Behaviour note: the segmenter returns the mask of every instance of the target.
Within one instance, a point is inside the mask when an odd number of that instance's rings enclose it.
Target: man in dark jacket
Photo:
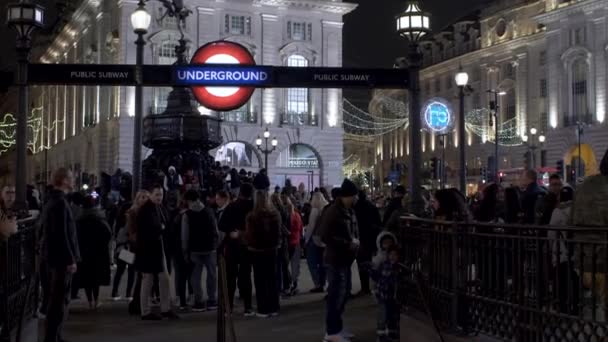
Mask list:
[[[42,227],[42,256],[48,277],[48,301],[45,342],[63,342],[62,327],[67,315],[72,277],[77,270],[77,264],[80,260],[80,255],[75,220],[65,195],[73,189],[73,177],[72,172],[64,168],[59,168],[53,176],[53,189],[50,193],[48,201],[44,208],[41,221]]]
[[[189,260],[193,263],[193,268],[191,276],[191,282],[194,290],[195,302],[192,311],[198,311],[213,310],[217,309],[216,290],[217,280],[216,265],[217,267],[216,252],[218,237],[218,233],[214,213],[210,212],[203,204],[200,199],[199,193],[195,190],[190,190],[185,193],[185,199],[188,205],[188,209],[182,217],[181,226],[181,236],[184,259]],[[202,275],[204,267],[207,271],[206,284],[208,299],[206,305],[203,302]]]
[[[361,244],[357,257],[357,262],[361,286],[361,292],[357,295],[371,295],[370,284],[370,275],[365,265],[370,263],[375,252],[376,248],[376,239],[380,231],[381,223],[380,214],[375,205],[368,200],[364,191],[359,191],[358,200],[354,207],[357,219]]]
[[[140,208],[136,218],[137,236],[137,244],[135,264],[137,270],[142,273],[142,279],[140,295],[141,316],[143,320],[160,320],[164,317],[171,319],[177,319],[178,317],[171,309],[171,301],[169,289],[169,277],[163,242],[163,234],[169,222],[168,214],[162,206],[163,194],[163,189],[159,184],[150,189],[150,200]],[[161,316],[152,313],[149,303],[155,276],[158,276],[161,304]]]
[[[233,308],[234,296],[237,286],[237,279],[240,296],[244,303],[245,316],[253,316],[254,314],[252,307],[252,282],[251,278],[252,268],[251,259],[244,240],[245,236],[246,218],[253,208],[253,188],[251,184],[244,182],[241,186],[238,199],[233,203],[229,204],[224,210],[218,222],[218,228],[225,236],[222,247],[226,260],[227,278],[230,307]]]
[[[342,316],[349,293],[349,280],[351,276],[351,267],[356,257],[360,246],[357,219],[353,207],[357,198],[358,190],[355,184],[346,178],[340,189],[340,197],[330,206],[326,209],[321,218],[321,237],[326,246],[324,258],[329,282],[328,291],[326,317],[326,332],[325,341],[334,342],[348,340],[351,336],[343,330]]]
[[[537,172],[534,170],[527,170],[524,174],[523,183],[524,181],[525,189],[522,196],[522,208],[524,217],[523,222],[525,224],[536,224],[537,203],[538,199],[544,197],[545,193],[540,187],[537,182]]]
[[[393,192],[393,197],[390,201],[384,213],[383,222],[385,226],[391,217],[394,211],[396,211],[402,208],[403,199],[406,193],[405,187],[401,185],[398,185]]]

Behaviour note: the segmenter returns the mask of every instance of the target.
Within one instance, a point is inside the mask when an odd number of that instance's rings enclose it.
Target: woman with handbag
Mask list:
[[[132,206],[126,211],[126,222],[127,236],[129,251],[134,261],[137,246],[136,244],[137,238],[137,230],[138,228],[136,222],[137,215],[141,207],[149,201],[150,197],[150,193],[146,190],[139,190],[135,196]],[[140,315],[140,301],[141,279],[141,273],[135,273],[137,275],[134,288],[131,294],[132,299],[129,304],[129,313],[133,315]],[[132,263],[131,267],[135,272],[135,268]]]

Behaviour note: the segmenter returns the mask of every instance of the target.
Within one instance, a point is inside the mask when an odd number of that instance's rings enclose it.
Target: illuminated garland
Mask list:
[[[495,131],[494,126],[489,125],[489,119],[491,112],[489,109],[483,108],[470,111],[466,115],[466,127],[468,131],[482,138],[483,142],[487,141],[494,142]],[[498,129],[499,145],[506,146],[517,146],[522,145],[523,142],[519,133],[519,128],[517,124],[517,120],[513,118],[499,124]]]
[[[362,139],[384,135],[398,129],[407,127],[409,123],[403,102],[395,101],[387,97],[383,97],[387,101],[382,107],[387,111],[378,116],[367,112],[359,108],[346,99],[344,99],[343,111],[343,124],[346,133],[351,140],[357,140],[361,141]]]
[[[63,120],[57,120],[49,127],[43,125],[42,107],[37,107],[32,109],[31,114],[27,117],[28,138],[29,136],[28,147],[29,150],[34,153],[42,151],[51,147],[42,143],[41,140],[43,129],[48,134],[56,129],[57,125],[63,123]],[[12,113],[6,113],[0,122],[0,154],[2,154],[9,150],[16,142],[16,131],[17,121],[15,117]]]

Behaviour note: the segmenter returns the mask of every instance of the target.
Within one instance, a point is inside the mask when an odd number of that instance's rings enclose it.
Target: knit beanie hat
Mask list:
[[[356,185],[350,180],[348,179],[344,179],[340,189],[340,195],[344,197],[349,197],[354,196],[358,194],[358,189]]]

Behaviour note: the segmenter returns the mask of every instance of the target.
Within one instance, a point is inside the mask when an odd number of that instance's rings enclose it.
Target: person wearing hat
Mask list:
[[[352,338],[352,334],[346,333],[343,326],[342,316],[350,290],[351,267],[357,255],[360,246],[357,219],[353,208],[358,195],[358,188],[352,181],[345,179],[340,189],[340,195],[333,204],[326,209],[322,216],[320,229],[322,241],[326,246],[324,257],[324,262],[327,268],[328,290],[326,316],[326,333],[324,341],[331,342],[346,342]]]

